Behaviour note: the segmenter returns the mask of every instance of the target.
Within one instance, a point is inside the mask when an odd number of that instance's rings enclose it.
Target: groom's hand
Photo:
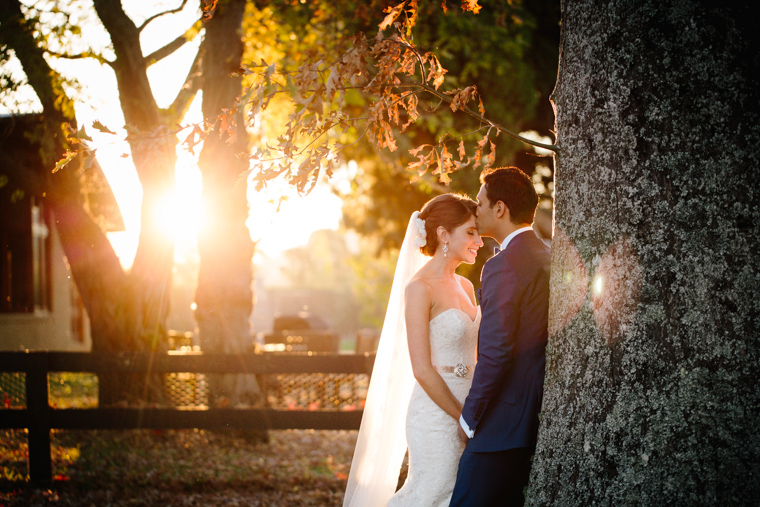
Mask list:
[[[458,435],[462,442],[466,444],[468,442],[469,438],[462,427],[460,425],[458,428]]]

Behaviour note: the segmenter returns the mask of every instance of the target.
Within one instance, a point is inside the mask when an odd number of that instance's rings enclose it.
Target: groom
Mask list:
[[[550,250],[536,235],[531,226],[535,216],[538,198],[530,178],[518,169],[509,167],[491,170],[481,175],[481,188],[478,194],[477,224],[480,235],[491,237],[500,242],[500,251],[486,262],[482,271],[480,296],[481,312],[477,361],[472,384],[460,417],[460,435],[467,445],[460,460],[456,482],[450,506],[522,506],[524,502],[523,491],[528,482],[532,456],[537,440],[538,416],[542,402],[548,322]]]

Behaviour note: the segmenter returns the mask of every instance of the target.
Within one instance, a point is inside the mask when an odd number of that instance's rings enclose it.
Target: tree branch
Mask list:
[[[486,118],[478,112],[475,111],[466,106],[458,108],[471,116],[485,123],[503,133],[519,140],[527,144],[549,150],[555,153],[559,152],[559,148],[555,145],[542,143],[526,138],[497,124]],[[446,95],[423,83],[419,84],[419,86],[428,92],[442,100],[453,104],[453,99]]]
[[[145,57],[146,66],[149,66],[167,57],[175,52],[187,43],[193,40],[198,34],[202,26],[202,22],[198,19],[187,31],[165,46],[153,52]]]
[[[555,153],[559,152],[559,148],[555,145],[546,144],[531,140],[513,132],[491,121],[479,113],[465,106],[459,108],[471,116],[502,132],[527,144],[549,150]],[[400,45],[413,52],[419,61],[422,72],[422,83],[418,83],[420,87],[442,100],[450,104],[453,103],[453,99],[449,96],[437,91],[436,89],[427,85],[421,56],[415,47],[401,41],[393,39],[388,39],[393,42]]]
[[[161,114],[165,120],[166,125],[176,124],[180,122],[187,112],[201,85],[202,77],[201,68],[202,52],[199,50],[189,70],[184,83],[171,105],[167,108],[161,110]]]
[[[14,50],[30,85],[41,102],[46,122],[51,130],[51,136],[55,135],[60,144],[56,146],[57,153],[49,153],[47,163],[65,151],[65,137],[60,130],[61,125],[68,121],[75,122],[73,101],[68,97],[63,89],[61,76],[52,69],[44,57],[42,49],[37,45],[33,33],[35,29],[34,22],[26,19],[21,10],[21,3],[17,0],[2,0],[0,4],[0,45],[6,45]]]
[[[159,112],[147,76],[145,62],[140,45],[139,34],[132,20],[127,16],[122,7],[121,0],[94,0],[93,4],[100,19],[111,38],[116,56],[116,60],[112,64],[117,79],[121,104],[126,123],[133,125],[141,131],[153,131],[161,124]]]
[[[151,22],[158,18],[168,14],[173,14],[182,11],[186,4],[188,0],[183,0],[180,6],[176,9],[158,13],[150,17],[143,22],[143,24],[138,27],[138,33],[141,33],[144,28]]]
[[[80,59],[91,58],[97,60],[99,63],[104,64],[111,66],[114,64],[113,63],[100,54],[92,52],[84,52],[76,54],[61,53],[49,50],[46,50],[47,53],[57,58],[69,59],[73,60]]]

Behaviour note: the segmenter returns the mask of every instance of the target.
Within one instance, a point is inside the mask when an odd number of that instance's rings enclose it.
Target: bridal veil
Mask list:
[[[406,414],[415,380],[413,376],[406,336],[404,294],[407,283],[428,259],[421,252],[415,241],[417,230],[415,222],[419,212],[415,211],[410,219],[400,251],[372,374],[343,504],[344,507],[360,507],[385,506],[396,490],[400,470],[406,450],[405,426]]]

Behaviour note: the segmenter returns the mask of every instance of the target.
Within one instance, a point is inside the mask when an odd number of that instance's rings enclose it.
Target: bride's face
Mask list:
[[[475,216],[472,216],[468,221],[451,231],[449,242],[450,255],[455,255],[464,262],[470,264],[474,263],[478,250],[483,244],[477,229]]]

